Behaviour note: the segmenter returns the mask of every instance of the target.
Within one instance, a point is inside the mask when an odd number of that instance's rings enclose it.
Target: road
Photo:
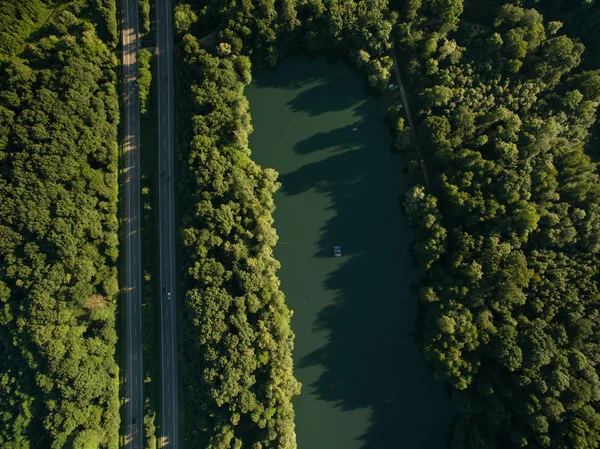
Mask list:
[[[143,449],[143,390],[141,328],[141,256],[140,229],[140,168],[139,145],[139,101],[137,88],[134,82],[138,76],[137,54],[139,50],[138,19],[137,0],[124,0],[122,21],[124,118],[123,147],[124,160],[123,167],[124,194],[123,213],[125,224],[124,244],[126,273],[125,277],[126,305],[125,319],[126,323],[125,342],[126,371],[125,390],[126,401],[125,447],[129,449]]]
[[[158,103],[158,121],[159,201],[159,239],[161,298],[160,312],[161,316],[161,370],[162,390],[161,401],[162,417],[160,437],[162,446],[174,449],[178,448],[178,410],[176,332],[176,298],[175,255],[175,216],[174,193],[175,185],[173,111],[174,107],[173,60],[173,41],[171,0],[156,0],[156,36]]]

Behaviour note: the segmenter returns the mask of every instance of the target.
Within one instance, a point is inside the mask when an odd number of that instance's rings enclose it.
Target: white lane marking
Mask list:
[[[174,187],[172,182],[169,186],[169,260],[170,264],[169,277],[171,287],[174,283],[175,263],[173,252],[173,231],[174,213],[173,209],[174,195]],[[169,172],[174,180],[173,163],[173,136],[171,135],[173,123],[172,109],[173,107],[171,91],[172,82],[172,65],[169,65],[168,70],[171,81],[167,84],[168,100],[168,110],[169,114],[168,118],[169,158]],[[172,374],[171,378],[174,383],[173,388],[172,400],[173,408],[173,426],[172,433],[173,449],[178,449],[177,414],[177,377],[175,368],[176,362],[175,358],[172,365]],[[176,350],[175,341],[176,337],[175,330],[175,296],[174,292],[170,301],[171,317],[171,326],[170,331],[172,332],[171,347],[171,353],[172,357],[176,357]],[[172,11],[170,5],[170,0],[165,0],[169,20],[167,20],[167,42],[168,54],[172,55],[172,42],[173,38],[172,27]]]
[[[132,393],[132,369],[133,363],[132,359],[131,314],[131,303],[132,299],[131,290],[127,288],[126,300],[128,311],[128,336],[129,356],[127,359],[128,371],[127,375],[128,385],[128,410],[127,424],[132,423],[133,416]],[[129,46],[129,35],[128,30],[123,30],[124,59],[126,66],[124,73],[125,77],[125,90],[126,96],[128,99],[130,94],[127,80],[131,68],[128,62],[128,57],[127,50]],[[131,246],[129,242],[131,233],[131,220],[127,219],[127,228],[126,243],[127,247],[126,254],[126,259],[131,259]],[[126,185],[126,214],[127,218],[131,218],[131,205],[129,189],[130,186],[129,181]],[[126,139],[129,138],[131,127],[129,109],[129,103],[126,103],[125,114],[126,112]],[[126,152],[126,158],[125,162],[129,170],[130,167],[131,152],[129,150],[129,146],[126,142],[125,148]],[[131,266],[128,264],[126,272],[126,287],[131,286]],[[124,7],[124,13],[126,25],[129,25],[129,15],[127,7]],[[131,446],[132,440],[128,440],[127,446]]]
[[[159,244],[160,260],[167,263],[168,269],[160,272],[161,284],[168,284],[170,292],[173,286],[174,267],[173,250],[173,214],[174,182],[162,184],[166,189],[159,189],[159,207],[168,212],[166,217],[168,221],[159,220],[159,235],[165,235],[164,246]],[[172,45],[172,13],[169,0],[159,0],[156,10],[157,36],[158,72],[159,81],[165,76],[172,76],[172,69],[170,65],[170,57]],[[173,364],[171,373],[173,381],[169,379],[165,371],[164,359],[167,351],[166,345],[161,348],[161,355],[163,374],[163,387],[166,382],[166,390],[170,392],[171,388],[171,382],[174,382],[174,390],[168,401],[165,388],[162,389],[162,407],[168,412],[162,416],[162,437],[168,439],[172,449],[178,449],[178,444],[176,420],[177,410],[175,360]],[[159,166],[163,167],[162,160],[166,155],[169,178],[173,178],[173,145],[171,131],[172,123],[171,80],[167,85],[166,93],[162,83],[159,83],[159,101],[158,110],[163,111],[166,105],[166,114],[163,118],[163,123],[167,120],[167,136],[161,131],[162,126],[158,126],[158,140],[161,146],[159,150]],[[161,314],[161,329],[169,339],[171,332],[174,338],[174,295],[170,302],[163,296],[160,302],[165,305],[166,314]],[[166,69],[160,66],[163,55],[167,63]],[[169,253],[169,259],[162,259],[165,251]],[[171,347],[174,354],[175,340],[173,337]],[[171,407],[174,407],[172,420],[170,419]],[[167,331],[167,323],[171,323],[171,328]],[[168,246],[166,237],[167,233],[169,238]],[[167,322],[171,310],[171,319]],[[167,203],[164,205],[165,194]],[[169,426],[164,424],[168,422]]]
[[[135,185],[137,193],[137,208],[136,233],[137,253],[141,261],[140,228],[140,216],[141,192],[139,188],[139,181],[140,153],[139,149],[140,123],[140,118],[139,97],[136,110],[137,127],[136,144],[137,152],[136,150],[137,159],[136,163],[137,167],[137,176]],[[137,53],[140,49],[141,42],[139,34],[139,16],[137,13],[137,0],[132,6],[135,14],[137,35],[136,33],[135,61],[136,79],[139,74],[139,62],[137,59]],[[143,371],[143,357],[141,345],[141,339],[138,344],[139,360],[139,376]],[[143,440],[144,427],[140,424],[138,434],[138,442]],[[139,395],[140,401],[143,401],[143,382],[139,382]],[[141,267],[137,268],[138,286],[142,286],[141,279]],[[141,312],[138,315],[138,326],[141,331],[142,325],[142,321]],[[138,293],[136,298],[141,308],[141,292],[138,288]],[[141,422],[141,409],[139,417]]]
[[[156,14],[157,32],[156,48],[158,56],[157,59],[157,65],[158,81],[164,77],[162,73],[161,60],[162,53],[161,36],[158,31],[162,26],[162,22],[160,18],[165,16],[162,12],[162,0],[157,0]],[[165,347],[161,347],[161,370],[163,386],[165,381],[164,358]],[[158,97],[159,99],[157,107],[158,111],[161,111],[162,101],[162,94],[163,90],[161,82],[158,82]],[[165,420],[167,414],[163,414],[161,419],[162,423],[161,429],[161,434],[163,438],[167,438]],[[165,388],[161,388],[162,410],[165,410]],[[163,194],[161,189],[159,189],[159,209],[162,209]],[[165,323],[164,316],[161,312],[160,322],[161,320],[161,332],[164,332]],[[164,232],[163,227],[162,220],[159,220],[159,236]],[[159,243],[159,255],[161,262],[163,259],[163,248]],[[158,136],[158,142],[161,142],[161,125],[157,126]],[[159,146],[159,166],[162,166],[162,152]],[[161,285],[165,283],[163,279],[163,273],[161,269],[160,276],[160,281]]]

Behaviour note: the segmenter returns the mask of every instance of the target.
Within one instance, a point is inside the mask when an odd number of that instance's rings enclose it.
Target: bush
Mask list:
[[[148,103],[152,80],[151,62],[153,57],[152,53],[146,49],[142,49],[138,54],[139,71],[138,84],[138,90],[140,106],[140,113],[145,115],[148,111]]]

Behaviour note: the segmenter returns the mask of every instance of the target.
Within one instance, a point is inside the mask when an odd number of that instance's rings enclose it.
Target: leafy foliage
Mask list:
[[[117,126],[119,114],[115,83],[116,58],[96,35],[93,26],[65,7],[55,22],[38,41],[29,43],[21,55],[0,63],[0,302],[2,306],[0,317],[0,446],[13,449],[46,448],[117,448],[118,419],[118,368],[115,362],[115,303],[118,290],[116,265],[117,255]],[[37,20],[32,12],[22,20]],[[13,49],[15,41],[4,47]]]
[[[119,33],[117,25],[117,11],[116,0],[78,0],[76,4],[77,9],[87,6],[92,8],[91,15],[91,20],[98,26],[98,33],[109,46],[114,48],[118,44],[119,38]]]
[[[105,43],[113,47],[118,43],[118,36],[115,0],[72,0],[68,1],[52,0],[29,0],[25,1],[5,0],[0,3],[0,60],[13,56],[18,55],[29,41],[33,42],[37,41],[36,32],[41,36],[49,33],[64,32],[65,28],[75,24],[76,18],[85,15],[94,23],[98,24],[98,33]]]
[[[153,54],[147,49],[141,49],[138,54],[139,73],[138,80],[138,91],[140,106],[140,113],[145,115],[148,111],[148,106],[150,90],[152,79],[151,63]]]
[[[387,54],[392,45],[392,29],[399,15],[388,7],[386,0],[361,0],[357,1],[317,0],[309,2],[298,2],[294,0],[279,2],[264,1],[246,2],[211,0],[202,9],[203,15],[199,16],[189,5],[178,5],[175,14],[175,29],[182,35],[188,31],[212,29],[218,22],[218,35],[223,55],[232,54],[248,56],[274,66],[287,51],[302,47],[312,51],[339,50],[346,54],[368,73],[371,84],[379,88],[386,87],[393,61]]]
[[[183,105],[180,147],[183,169],[181,193],[186,191],[182,235],[185,252],[183,264],[186,268],[185,325],[182,337],[186,399],[186,420],[185,445],[211,448],[295,448],[295,439],[291,398],[299,393],[300,386],[293,376],[291,355],[293,336],[290,326],[291,313],[286,306],[275,274],[278,264],[273,257],[272,248],[277,238],[272,227],[273,193],[277,187],[275,171],[262,169],[250,160],[246,137],[251,130],[247,102],[243,96],[244,85],[250,80],[250,63],[244,55],[227,59],[211,56],[200,48],[194,36],[186,35],[180,47],[185,83],[189,90],[181,93],[181,98],[189,99]]]
[[[0,4],[0,37],[0,56],[6,56],[20,52],[22,45],[31,33],[36,30],[47,15],[52,11],[54,1],[33,0],[29,2],[6,1]]]
[[[450,34],[424,33],[417,39],[407,34],[400,39],[411,47],[413,90],[420,90],[420,134],[428,165],[436,175],[431,193],[415,187],[406,196],[407,211],[420,233],[414,251],[429,275],[420,292],[424,317],[422,335],[424,350],[439,376],[454,387],[454,398],[461,411],[452,439],[454,448],[555,447],[598,447],[600,436],[598,357],[598,265],[596,256],[600,242],[599,189],[596,167],[582,151],[599,102],[598,73],[576,71],[583,54],[583,45],[561,33],[559,23],[547,24],[537,10],[499,3],[495,16],[474,24],[475,16],[458,25],[455,42]],[[438,244],[441,226],[446,232],[445,247]]]
[[[190,322],[201,330],[189,333],[192,342],[199,342],[198,357],[252,370],[258,359],[238,356],[238,343],[253,315],[254,298],[236,276],[236,262],[249,257],[256,244],[239,246],[232,236],[256,237],[253,221],[246,222],[246,180],[236,169],[253,167],[246,144],[250,127],[240,85],[250,80],[248,57],[273,66],[291,48],[339,49],[367,73],[373,86],[384,87],[390,75],[389,50],[395,45],[403,54],[411,84],[412,104],[418,106],[418,133],[433,183],[430,192],[417,184],[407,192],[405,203],[408,220],[419,229],[414,248],[416,259],[428,272],[421,289],[421,344],[437,375],[451,386],[460,412],[453,434],[453,448],[598,448],[600,444],[600,414],[598,275],[597,253],[600,248],[600,191],[595,165],[584,152],[600,99],[600,72],[588,69],[584,45],[567,32],[576,28],[574,20],[561,21],[562,15],[589,16],[584,25],[596,37],[597,9],[586,0],[567,14],[567,2],[545,2],[544,8],[552,11],[552,20],[546,22],[535,1],[470,0],[467,8],[462,0],[405,0],[377,1],[288,1],[206,2],[197,8],[181,7],[177,29],[181,36],[187,79],[202,79],[190,89],[195,104],[181,114],[190,117],[192,134],[183,140],[191,184],[184,191],[198,192],[188,207],[198,224],[186,227],[183,241],[197,253],[187,261],[191,275],[203,287],[189,290]],[[210,390],[217,409],[206,408],[205,391],[189,411],[203,410],[209,418],[203,428],[190,432],[194,439],[206,434],[211,447],[239,447],[262,442],[248,428],[231,395],[254,389],[254,382],[238,391],[211,363],[193,369],[207,377],[193,384],[193,392],[215,383],[224,390]],[[389,114],[397,135],[396,148],[407,152],[410,181],[419,179],[419,165],[407,142],[408,132],[398,111]],[[218,30],[217,56],[207,56],[187,31],[214,29]],[[228,341],[234,341],[237,347],[222,355]],[[237,339],[224,337],[235,326]],[[270,188],[260,195],[270,201]]]
[[[141,34],[146,34],[150,32],[151,26],[150,12],[151,12],[150,0],[138,0],[139,13],[141,18]]]

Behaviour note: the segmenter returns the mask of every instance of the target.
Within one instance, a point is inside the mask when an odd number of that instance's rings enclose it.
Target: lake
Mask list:
[[[281,265],[279,275],[287,303],[294,312],[292,327],[295,334],[294,366],[296,377],[303,383],[302,394],[294,400],[298,449],[440,449],[448,446],[448,428],[455,411],[441,384],[435,380],[413,338],[418,298],[411,294],[411,285],[424,274],[414,267],[410,247],[414,233],[403,220],[399,200],[407,188],[402,157],[390,151],[391,136],[384,122],[384,114],[391,101],[373,93],[362,76],[341,61],[323,56],[312,58],[295,56],[284,61],[274,70],[263,68],[254,74],[255,80],[247,89],[254,129],[250,142],[254,160],[279,172],[282,186],[275,196],[275,227],[280,238],[274,252]],[[333,247],[341,245],[342,257],[333,257]]]

